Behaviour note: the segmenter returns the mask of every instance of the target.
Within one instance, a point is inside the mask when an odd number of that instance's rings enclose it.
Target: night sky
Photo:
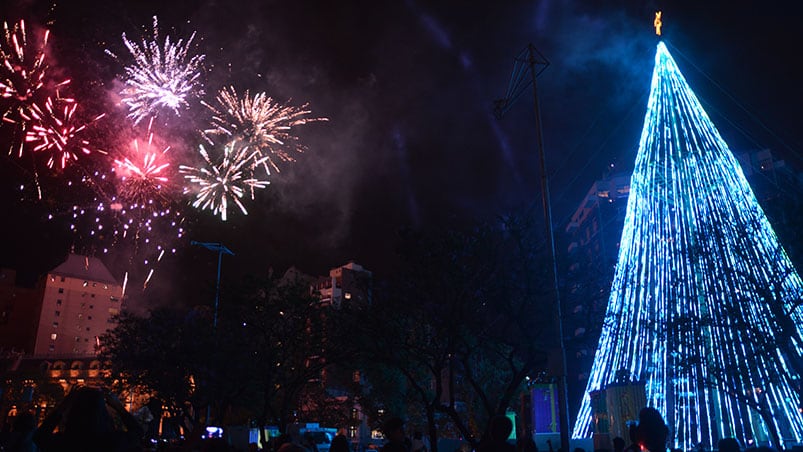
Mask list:
[[[633,165],[644,115],[657,39],[652,28],[654,10],[663,9],[664,37],[680,68],[733,151],[768,148],[797,168],[803,168],[799,150],[803,141],[803,88],[798,70],[803,31],[803,9],[788,2],[659,2],[587,1],[423,2],[414,0],[327,2],[306,1],[192,1],[172,2],[107,0],[50,2],[6,1],[0,11],[9,23],[24,17],[30,27],[46,25],[51,30],[50,69],[72,79],[75,95],[89,111],[108,112],[94,132],[114,136],[125,110],[115,103],[124,66],[103,51],[109,49],[126,59],[121,34],[142,37],[157,14],[162,35],[185,38],[197,30],[197,50],[206,54],[205,99],[225,85],[265,92],[279,100],[310,104],[313,114],[330,120],[298,127],[297,134],[308,150],[271,177],[271,185],[248,204],[249,216],[233,212],[227,222],[187,206],[187,237],[176,244],[177,253],[160,262],[143,302],[154,305],[206,292],[216,269],[216,255],[188,244],[189,240],[223,243],[237,255],[224,257],[224,279],[295,265],[309,274],[321,274],[352,259],[379,274],[390,270],[400,227],[425,229],[446,222],[486,216],[541,203],[531,91],[527,91],[500,120],[493,116],[493,101],[505,95],[515,55],[531,42],[551,63],[537,79],[556,227],[561,230],[594,180],[611,168],[627,172]],[[5,238],[0,265],[18,269],[23,283],[57,265],[74,244],[78,250],[91,246],[68,232],[63,222],[43,220],[54,206],[20,195],[16,183],[25,178],[18,161],[2,153],[2,201],[8,208],[0,230]],[[160,119],[173,149],[194,149],[199,141],[194,131],[203,111],[196,104],[177,118],[167,113]],[[0,132],[5,150],[10,136]]]

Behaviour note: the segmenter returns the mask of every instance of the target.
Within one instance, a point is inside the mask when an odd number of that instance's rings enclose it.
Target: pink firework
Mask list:
[[[4,38],[0,43],[0,96],[6,103],[5,109],[2,113],[2,122],[9,124],[14,124],[17,128],[18,136],[22,137],[26,135],[29,122],[26,113],[33,104],[34,95],[44,86],[47,66],[45,59],[45,51],[50,31],[45,31],[44,35],[38,44],[28,41],[24,20],[10,27],[7,22],[3,23]],[[21,158],[23,150],[23,139],[13,140],[8,153],[13,154],[14,142],[18,142],[17,153]]]
[[[5,21],[3,25],[4,33],[4,41],[0,43],[0,60],[2,60],[2,74],[0,78],[0,97],[14,99],[20,102],[25,102],[32,98],[35,92],[44,85],[44,77],[47,66],[44,61],[46,47],[50,31],[46,31],[39,47],[35,49],[29,49],[24,20],[10,28]]]
[[[166,201],[169,180],[168,173],[170,163],[167,159],[168,146],[162,149],[156,147],[153,142],[154,136],[149,130],[147,141],[141,143],[140,140],[135,139],[132,144],[129,155],[114,160],[116,166],[115,171],[122,180],[118,191],[122,199],[129,203],[144,205],[150,204],[154,201]],[[160,205],[164,202],[156,202]]]
[[[79,123],[74,116],[78,105],[74,99],[57,97],[56,98],[48,97],[42,109],[36,103],[23,115],[24,120],[29,121],[34,125],[26,132],[25,142],[32,144],[34,152],[45,152],[50,154],[47,162],[48,168],[53,168],[57,163],[62,170],[69,162],[78,160],[78,153],[88,154],[92,152],[89,142],[81,137],[82,133],[89,124],[102,118],[103,114],[96,117],[87,123]]]

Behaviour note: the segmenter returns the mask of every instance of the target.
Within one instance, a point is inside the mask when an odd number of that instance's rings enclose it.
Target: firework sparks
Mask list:
[[[298,107],[287,104],[279,104],[262,92],[252,96],[247,89],[241,97],[232,86],[221,90],[216,97],[217,107],[203,102],[213,113],[210,129],[204,130],[206,136],[222,136],[229,140],[238,139],[247,143],[256,153],[257,158],[250,167],[256,167],[256,160],[262,160],[263,165],[269,164],[278,172],[279,168],[274,159],[284,162],[291,162],[295,160],[293,154],[303,152],[304,148],[298,141],[298,137],[292,132],[294,127],[316,121],[327,121],[327,118],[309,118],[308,103]]]
[[[45,31],[40,47],[32,54],[27,50],[28,44],[24,20],[10,28],[5,21],[3,25],[5,42],[0,43],[0,58],[2,62],[2,78],[0,78],[0,96],[4,98],[11,98],[23,103],[32,98],[34,93],[45,84],[43,80],[47,66],[44,62],[45,54],[44,50],[49,37],[49,31]]]
[[[89,155],[92,151],[88,141],[80,137],[81,132],[91,123],[98,120],[105,115],[99,115],[87,123],[79,124],[74,117],[78,104],[74,99],[58,97],[54,98],[50,97],[46,100],[44,108],[34,104],[22,119],[26,121],[30,121],[34,124],[26,134],[25,141],[34,145],[33,152],[49,152],[48,167],[53,168],[57,162],[62,169],[66,167],[68,162],[78,160],[77,151]]]
[[[141,144],[139,140],[135,139],[131,147],[131,154],[114,160],[116,166],[115,171],[121,180],[118,192],[123,199],[129,203],[144,205],[155,200],[168,201],[166,192],[169,179],[167,174],[170,164],[166,156],[171,147],[167,146],[160,151],[154,144],[154,135],[150,130],[149,126],[147,141]]]
[[[121,92],[122,102],[129,107],[129,116],[136,124],[145,118],[155,116],[161,108],[171,108],[176,115],[180,115],[180,108],[188,105],[188,98],[198,92],[200,85],[201,66],[205,55],[190,55],[190,50],[195,34],[194,32],[186,42],[181,39],[174,43],[168,35],[161,44],[159,39],[157,17],[153,17],[153,38],[150,42],[144,39],[140,44],[128,39],[124,32],[122,36],[124,44],[134,58],[134,64],[125,67],[126,76],[125,87]],[[107,53],[116,58],[114,54],[107,49]]]
[[[0,44],[0,98],[11,101],[2,115],[2,122],[14,124],[18,127],[19,136],[25,136],[27,129],[26,112],[33,103],[34,94],[44,86],[44,79],[47,66],[45,62],[45,50],[49,36],[49,30],[45,32],[38,48],[30,49],[24,21],[21,21],[10,28],[7,22],[3,22],[4,39]],[[18,156],[22,157],[23,147],[23,140],[19,139]],[[13,154],[14,144],[9,149],[9,154]]]
[[[222,161],[218,164],[214,164],[203,145],[199,145],[199,152],[208,166],[198,168],[182,165],[178,168],[189,184],[197,186],[197,195],[191,206],[202,210],[209,209],[216,215],[220,214],[222,220],[226,222],[229,203],[232,202],[238,206],[244,215],[248,215],[247,211],[241,200],[245,193],[246,189],[266,188],[270,181],[245,176],[242,169],[250,162],[256,165],[262,165],[268,157],[258,157],[258,152],[250,150],[248,145],[240,145],[235,140],[224,146],[224,153]],[[190,187],[185,187],[184,193],[188,193],[192,191]]]

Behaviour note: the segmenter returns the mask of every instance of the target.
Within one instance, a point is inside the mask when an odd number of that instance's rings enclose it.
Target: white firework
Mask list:
[[[180,165],[179,170],[184,177],[188,185],[184,187],[184,194],[196,193],[192,206],[204,210],[209,209],[216,215],[220,214],[222,220],[226,222],[229,204],[234,203],[245,215],[249,214],[241,200],[249,189],[253,197],[253,190],[267,187],[270,181],[250,176],[244,172],[250,161],[257,165],[264,164],[266,157],[259,157],[257,151],[250,150],[248,145],[242,145],[236,141],[231,141],[223,148],[223,157],[219,163],[213,162],[204,146],[199,144],[199,152],[207,166],[197,168],[184,165]]]
[[[278,172],[277,160],[284,162],[291,162],[295,160],[293,154],[303,152],[304,148],[298,141],[298,137],[293,132],[294,127],[316,121],[328,121],[328,118],[311,118],[307,117],[311,112],[306,104],[299,107],[276,102],[263,91],[252,97],[247,89],[241,97],[233,86],[221,89],[216,98],[217,107],[203,102],[213,113],[210,127],[202,132],[207,136],[222,136],[228,139],[238,139],[247,142],[261,157],[268,156],[266,162]]]
[[[176,115],[180,115],[180,108],[188,107],[188,99],[200,94],[201,85],[200,78],[202,71],[201,66],[205,56],[201,54],[191,55],[190,48],[195,37],[194,32],[186,42],[182,39],[172,43],[170,36],[166,36],[163,43],[159,40],[157,16],[153,17],[153,40],[144,40],[139,44],[131,40],[123,33],[122,38],[125,45],[134,58],[134,63],[125,67],[126,78],[125,82],[126,86],[121,92],[122,102],[128,106],[129,112],[128,116],[134,120],[135,124],[146,118],[156,116],[160,109],[170,108]],[[107,53],[116,58],[114,54],[107,50]]]

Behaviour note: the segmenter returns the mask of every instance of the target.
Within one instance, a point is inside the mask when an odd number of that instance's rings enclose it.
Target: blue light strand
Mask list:
[[[689,450],[701,444],[710,447],[723,437],[737,437],[744,444],[769,440],[769,427],[745,399],[766,408],[773,427],[785,440],[803,441],[803,415],[798,409],[798,396],[790,380],[801,377],[788,364],[786,354],[777,347],[767,350],[767,346],[787,339],[778,337],[778,324],[770,305],[758,292],[764,287],[777,288],[799,336],[803,337],[803,308],[791,305],[803,295],[803,283],[789,260],[747,182],[739,164],[694,95],[663,43],[658,43],[649,99],[633,175],[619,255],[602,333],[582,405],[573,432],[574,438],[587,437],[594,433],[589,393],[615,382],[619,369],[628,369],[632,380],[644,381],[648,404],[660,410],[670,428],[673,447]],[[803,356],[799,341],[795,341],[785,352]],[[737,365],[744,372],[732,372]],[[741,393],[741,399],[727,393]]]

